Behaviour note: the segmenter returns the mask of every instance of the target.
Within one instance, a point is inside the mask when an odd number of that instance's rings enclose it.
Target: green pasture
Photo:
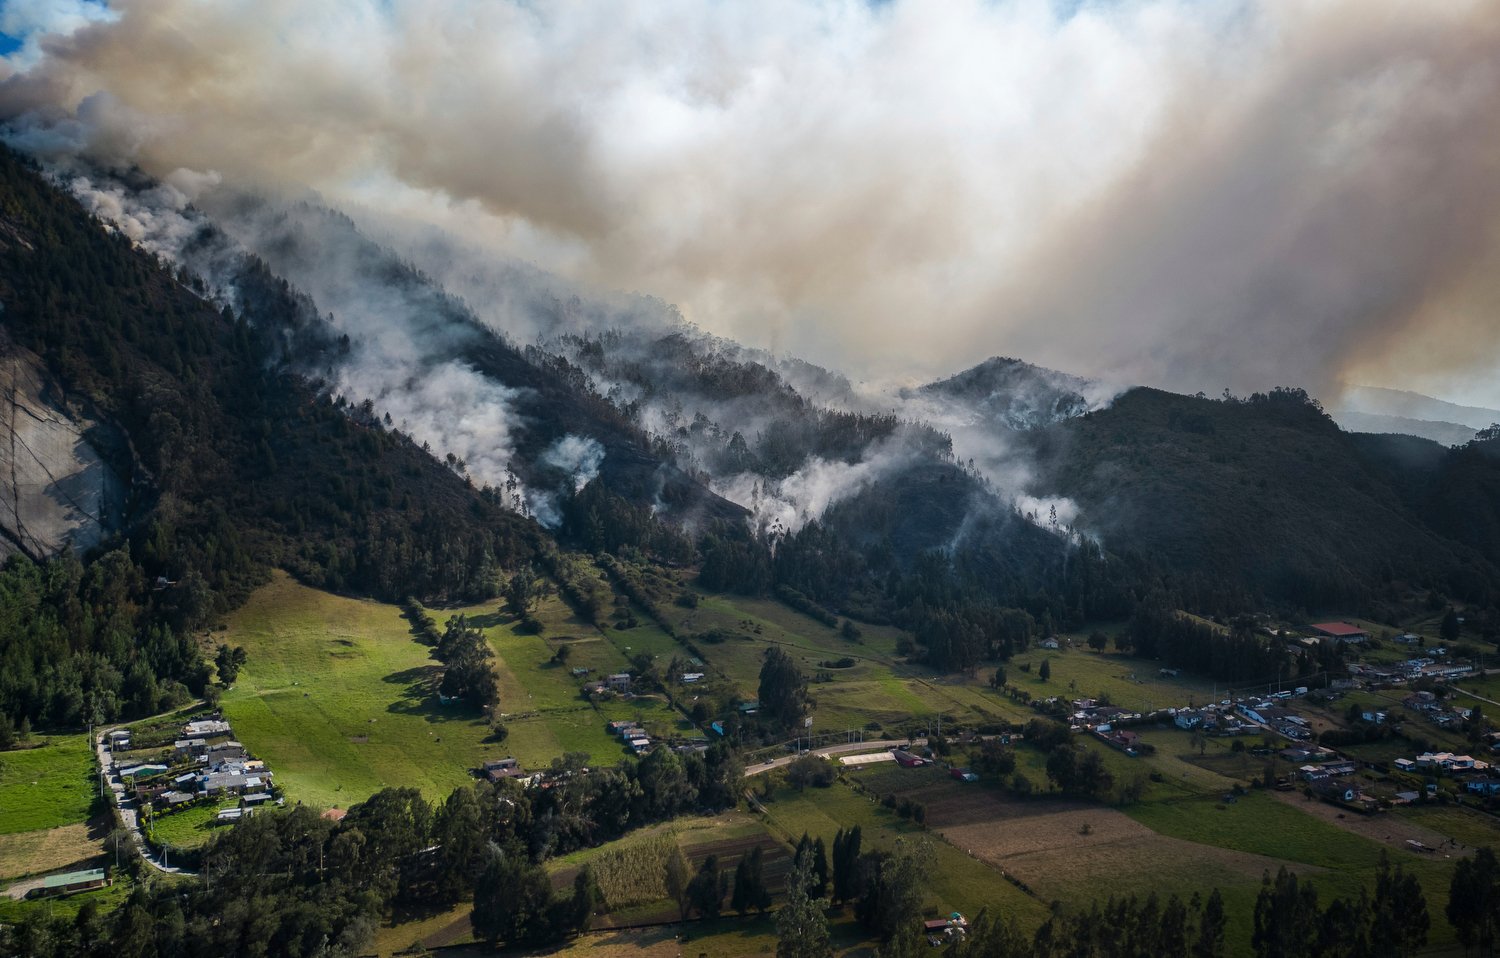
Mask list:
[[[0,752],[0,834],[27,832],[87,821],[99,793],[87,734],[39,736],[36,747]]]

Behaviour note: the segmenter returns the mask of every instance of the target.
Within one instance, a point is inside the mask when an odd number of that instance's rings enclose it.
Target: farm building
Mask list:
[[[131,732],[127,729],[116,729],[108,733],[107,738],[109,749],[113,751],[128,750],[131,745]]]
[[[107,886],[109,882],[104,869],[89,869],[48,876],[43,880],[43,884],[29,893],[29,897],[48,897],[68,894]]]
[[[496,782],[510,778],[525,778],[526,774],[520,765],[517,759],[510,757],[503,759],[484,762],[482,769],[484,775],[490,782]]]
[[[1366,641],[1369,637],[1369,633],[1365,630],[1345,622],[1337,621],[1314,624],[1309,627],[1309,631],[1322,638],[1334,639],[1340,642],[1349,643],[1357,643]]]
[[[1137,733],[1127,730],[1114,730],[1107,726],[1102,726],[1095,730],[1095,734],[1108,745],[1132,756],[1136,755],[1139,744],[1139,737]]]
[[[210,719],[190,722],[184,726],[183,733],[187,738],[205,738],[230,734],[231,730],[230,723],[219,719]]]
[[[631,676],[627,673],[616,673],[606,677],[605,682],[606,686],[611,690],[622,693],[630,691],[632,681]]]
[[[899,765],[906,768],[919,767],[928,764],[927,760],[913,753],[903,749],[892,749],[892,754]]]
[[[973,782],[978,781],[979,776],[967,768],[954,767],[950,769],[949,773],[951,778],[964,782]]]

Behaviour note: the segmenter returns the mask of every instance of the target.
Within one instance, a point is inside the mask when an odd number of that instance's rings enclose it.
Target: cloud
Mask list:
[[[8,0],[0,9],[0,32],[19,41],[21,45],[0,61],[12,69],[34,65],[43,56],[41,43],[44,39],[55,36],[65,36],[90,23],[111,21],[114,16],[104,3],[90,0]]]
[[[1373,377],[1383,382],[1478,381],[1498,365],[1500,344],[1488,331],[1500,299],[1500,119],[1500,7],[1486,0],[1417,4],[1396,0],[1122,0],[1118,2],[771,0],[753,6],[664,0],[608,4],[387,0],[317,4],[273,0],[119,0],[115,19],[46,39],[41,57],[0,84],[0,115],[12,118],[12,140],[36,151],[84,149],[164,174],[180,168],[218,172],[229,182],[309,185],[336,202],[361,204],[456,230],[473,243],[578,279],[664,298],[708,330],[870,376],[922,377],[1003,352],[1096,377],[1217,391]]]

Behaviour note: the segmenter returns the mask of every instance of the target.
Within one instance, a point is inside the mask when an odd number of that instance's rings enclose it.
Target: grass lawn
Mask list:
[[[416,786],[434,801],[471,778],[471,771],[484,760],[510,754],[508,746],[486,742],[489,727],[471,712],[438,705],[432,686],[439,668],[395,606],[340,597],[300,585],[279,572],[229,619],[229,631],[215,635],[216,641],[245,646],[249,657],[234,688],[225,693],[222,707],[238,738],[258,757],[266,761],[291,802],[347,807],[385,786]]]
[[[1423,825],[1450,837],[1467,846],[1500,848],[1500,818],[1478,810],[1449,805],[1423,804],[1398,809],[1395,814]]]
[[[219,809],[238,807],[237,800],[225,800],[218,803],[199,805],[169,814],[154,816],[151,827],[154,836],[158,841],[180,848],[196,848],[207,843],[217,828],[232,827],[216,823],[216,816]]]
[[[28,832],[85,822],[90,816],[98,795],[92,755],[86,734],[43,736],[39,747],[0,752],[0,834]]]
[[[33,915],[44,914],[56,917],[72,918],[89,902],[95,903],[102,913],[109,913],[125,903],[134,889],[134,882],[122,872],[111,872],[112,884],[104,888],[53,899],[39,900],[15,900],[0,894],[0,922],[6,923],[17,922]]]
[[[1074,647],[1055,650],[1031,649],[1014,657],[1006,666],[1007,681],[1012,685],[1030,692],[1034,697],[1097,698],[1105,696],[1116,706],[1142,711],[1204,704],[1224,695],[1226,688],[1184,673],[1174,677],[1160,675],[1161,663],[1114,652],[1098,653],[1082,647],[1083,636],[1074,636]],[[1050,660],[1051,678],[1043,683],[1038,674],[1042,660]],[[1023,664],[1032,666],[1029,673],[1022,671]]]
[[[629,660],[615,642],[574,616],[558,598],[543,600],[537,614],[545,626],[542,635],[519,634],[513,617],[500,613],[496,604],[431,612],[441,627],[450,615],[462,613],[485,633],[495,651],[507,738],[494,742],[487,724],[471,711],[438,705],[434,685],[441,669],[395,606],[341,597],[308,588],[279,573],[230,619],[228,631],[215,639],[246,647],[249,657],[235,687],[224,695],[223,707],[237,737],[268,764],[291,801],[347,807],[385,786],[417,786],[433,801],[471,779],[471,771],[487,759],[514,756],[527,768],[542,768],[567,751],[586,752],[596,764],[612,764],[627,756],[619,741],[608,734],[604,724],[613,719],[638,718],[659,735],[681,729],[682,716],[662,700],[650,697],[591,704],[578,694],[585,679],[572,675],[573,668],[590,668],[590,677],[627,668]],[[569,649],[565,665],[554,661],[558,648]]]

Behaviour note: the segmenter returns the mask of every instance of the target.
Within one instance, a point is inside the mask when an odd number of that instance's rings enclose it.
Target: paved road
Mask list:
[[[167,864],[156,858],[141,833],[136,800],[129,796],[128,790],[114,767],[111,755],[105,744],[105,737],[110,729],[106,728],[99,732],[94,745],[100,769],[107,771],[106,780],[113,804],[118,808],[123,827],[128,830],[142,858],[159,871],[170,874],[185,875],[195,875],[195,872]]]

